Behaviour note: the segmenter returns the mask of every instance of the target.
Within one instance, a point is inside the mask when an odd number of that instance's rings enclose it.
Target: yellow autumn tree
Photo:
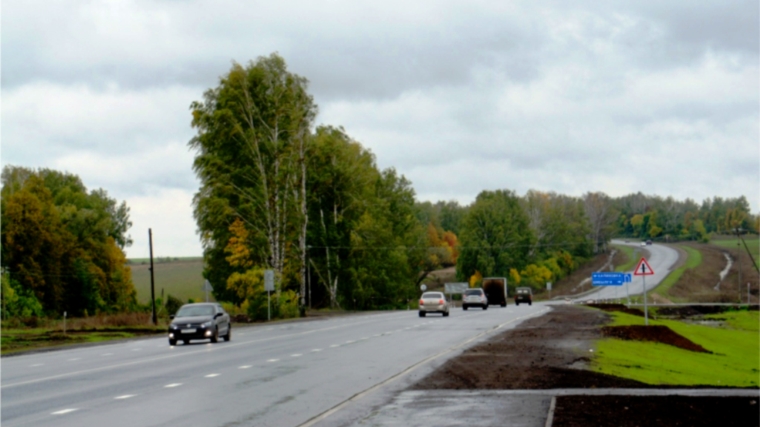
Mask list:
[[[482,275],[479,270],[478,272],[477,269],[474,274],[470,277],[469,282],[469,286],[472,288],[476,287],[478,284],[482,283],[482,279],[483,279]]]

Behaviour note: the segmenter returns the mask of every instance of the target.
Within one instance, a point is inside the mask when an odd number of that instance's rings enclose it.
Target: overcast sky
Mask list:
[[[133,246],[127,249],[128,257],[147,257],[147,228],[153,228],[156,256],[194,256],[202,253],[190,202],[200,185],[191,168],[194,155],[186,146],[191,137],[189,105],[217,82],[234,61],[242,63],[279,51],[292,71],[307,78],[319,110],[316,123],[340,126],[375,154],[380,168],[394,167],[412,181],[419,200],[455,200],[467,205],[484,189],[541,190],[578,196],[588,191],[602,191],[614,197],[638,191],[681,199],[747,196],[754,214],[760,211],[759,35],[759,1],[533,1],[332,1],[57,1],[3,0],[1,13],[2,94],[1,121],[2,164],[52,168],[78,174],[89,189],[102,188],[131,208]]]

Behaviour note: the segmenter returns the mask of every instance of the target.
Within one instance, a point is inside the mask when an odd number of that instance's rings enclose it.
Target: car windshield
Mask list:
[[[465,295],[467,296],[476,295],[482,295],[482,290],[478,290],[480,289],[476,290],[469,290],[465,291]]]
[[[426,293],[422,295],[422,299],[441,299],[443,298],[443,294],[439,293]]]
[[[205,305],[200,305],[198,306],[184,306],[177,312],[176,317],[185,317],[214,315],[214,310],[213,306]]]

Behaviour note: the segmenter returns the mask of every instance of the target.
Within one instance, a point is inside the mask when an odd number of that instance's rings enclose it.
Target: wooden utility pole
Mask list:
[[[152,316],[153,325],[157,325],[157,320],[155,304],[154,281],[154,269],[153,256],[152,235],[152,231],[149,227],[149,240],[150,262],[150,267],[151,289],[151,294]]]

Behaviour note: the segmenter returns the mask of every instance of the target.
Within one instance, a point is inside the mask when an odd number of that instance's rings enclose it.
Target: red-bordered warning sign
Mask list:
[[[634,270],[634,275],[639,276],[654,275],[654,272],[651,267],[648,263],[646,259],[642,257]]]

